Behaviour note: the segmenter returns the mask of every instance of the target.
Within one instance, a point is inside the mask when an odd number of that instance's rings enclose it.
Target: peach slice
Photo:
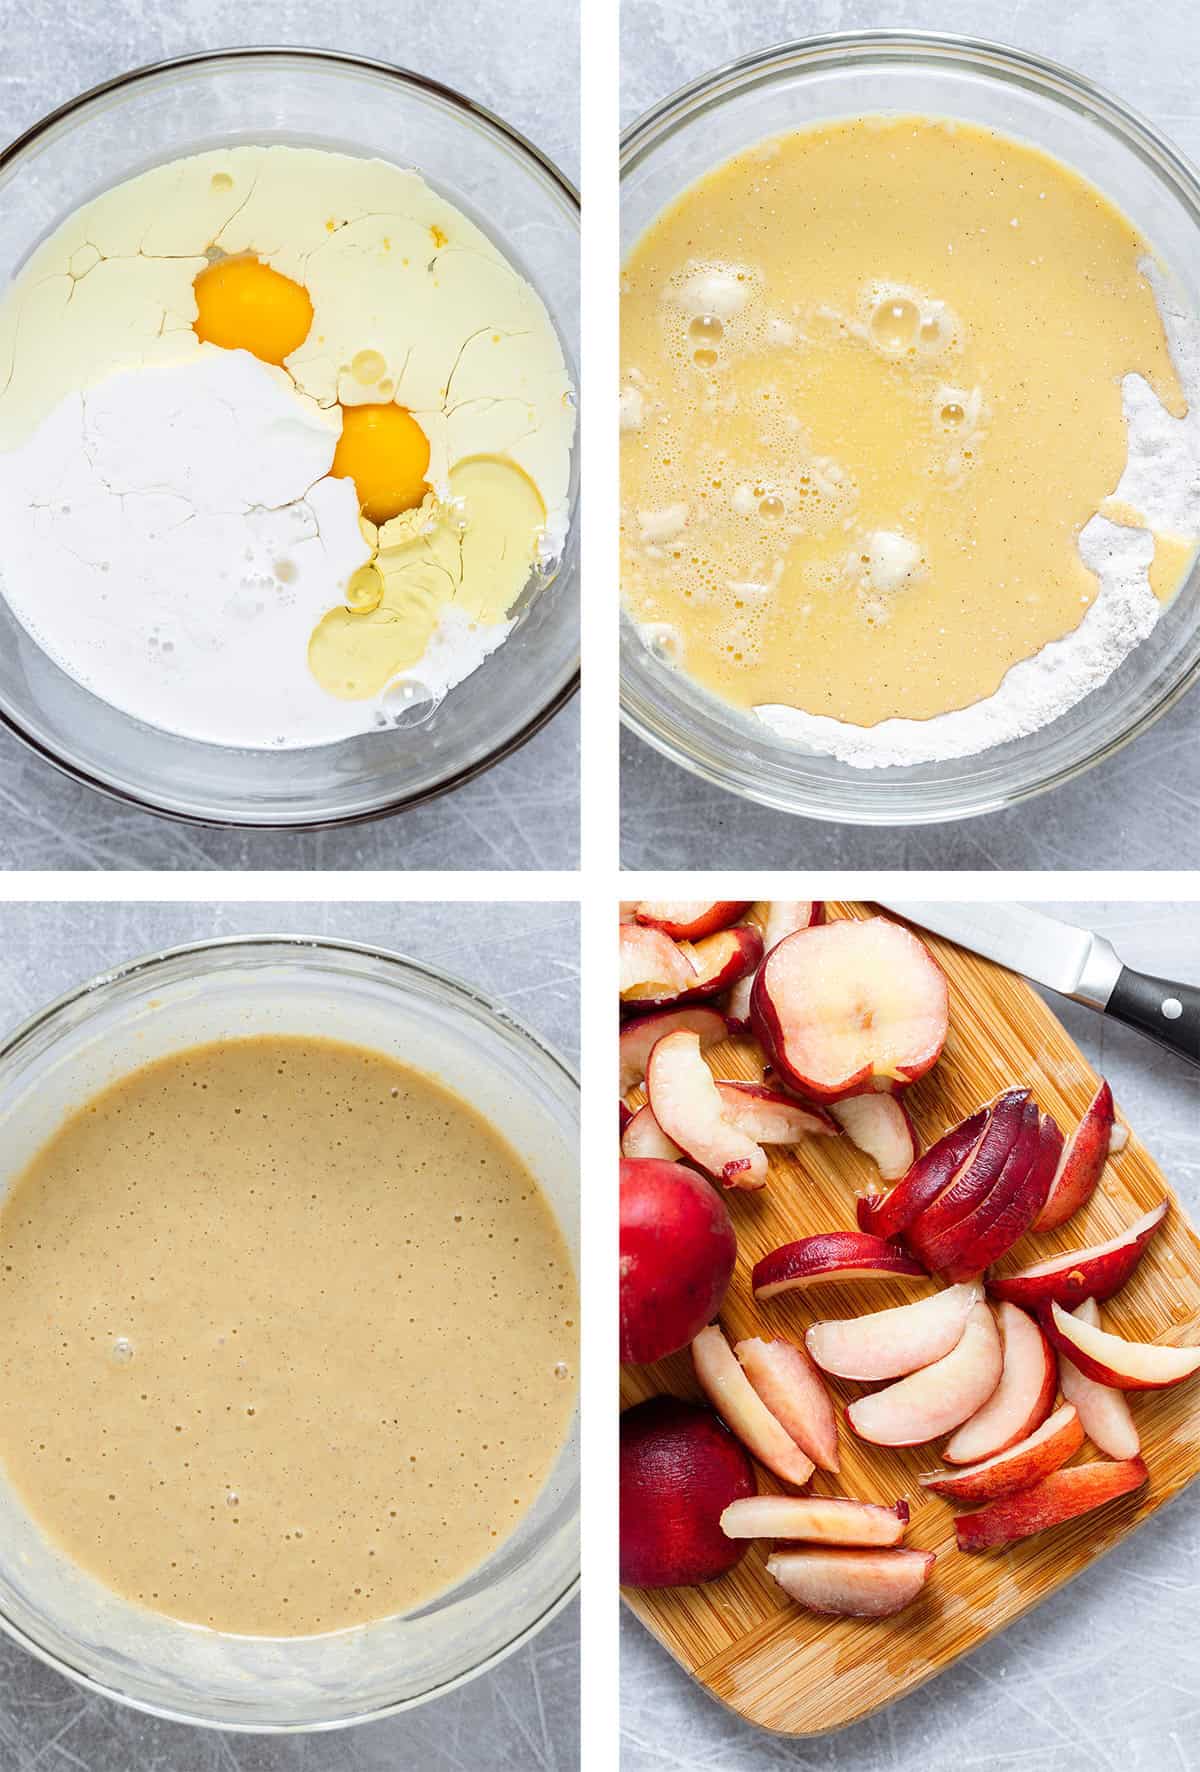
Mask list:
[[[677,1162],[684,1158],[684,1153],[661,1129],[648,1102],[632,1115],[621,1134],[620,1147],[622,1156],[631,1160],[654,1159]]]
[[[821,901],[773,901],[767,905],[763,934],[764,952],[768,952],[786,936],[823,921],[824,907]],[[747,975],[733,984],[727,1004],[727,1011],[731,1023],[739,1033],[750,1032],[750,1003],[754,975]]]
[[[1065,1146],[1047,1198],[1032,1228],[1044,1231],[1059,1227],[1090,1198],[1099,1180],[1109,1153],[1114,1120],[1114,1105],[1110,1085],[1102,1080],[1079,1125]]]
[[[734,1352],[756,1392],[797,1446],[821,1468],[835,1474],[839,1469],[837,1425],[833,1402],[815,1365],[803,1349],[783,1339],[748,1338],[735,1344]]]
[[[762,957],[762,937],[753,926],[738,925],[702,939],[694,944],[682,944],[678,950],[692,967],[692,973],[679,988],[664,988],[651,983],[633,986],[622,994],[623,1005],[634,1010],[676,1007],[713,997],[756,968]],[[667,939],[660,931],[645,929],[645,933]]]
[[[620,929],[620,993],[622,1000],[645,993],[652,996],[682,991],[696,976],[696,970],[688,956],[662,932],[635,924],[621,924]]]
[[[1025,1116],[1031,1100],[1027,1089],[1014,1089],[1000,1096],[990,1109],[985,1129],[969,1161],[963,1164],[936,1198],[924,1205],[906,1228],[906,1237],[935,1246],[940,1238],[974,1210],[995,1186],[1011,1156],[1026,1122]]]
[[[982,1286],[976,1281],[948,1288],[912,1303],[849,1319],[817,1322],[809,1327],[804,1338],[809,1353],[820,1368],[834,1376],[866,1382],[896,1378],[937,1362],[958,1344],[972,1308],[982,1300]]]
[[[861,1617],[884,1617],[900,1611],[917,1597],[927,1581],[935,1562],[935,1554],[907,1549],[837,1549],[811,1548],[778,1552],[767,1558],[766,1570],[793,1600],[817,1613]]]
[[[700,1051],[699,1036],[681,1028],[662,1037],[650,1052],[646,1080],[649,1104],[662,1131],[701,1168],[730,1187],[753,1188],[764,1186],[767,1175],[767,1156],[760,1145],[737,1128],[725,1116],[721,1096]]]
[[[1140,1457],[1118,1462],[1098,1462],[1057,1469],[1030,1488],[994,1502],[975,1513],[956,1517],[955,1525],[958,1547],[965,1552],[974,1552],[1008,1544],[1085,1514],[1143,1486],[1148,1479],[1148,1470]]]
[[[670,1032],[685,1028],[698,1036],[702,1050],[725,1038],[729,1032],[724,1015],[703,1005],[689,1008],[652,1012],[625,1023],[619,1037],[620,1076],[619,1091],[623,1096],[643,1080],[650,1052],[657,1040]]]
[[[739,1563],[745,1547],[730,1541],[719,1525],[723,1511],[736,1500],[753,1497],[757,1485],[754,1470],[746,1451],[707,1407],[660,1394],[624,1411],[620,1418],[619,1488],[620,1506],[620,1579],[623,1584],[647,1587],[690,1585],[715,1579]]]
[[[905,1084],[922,1076],[937,1062],[948,1033],[948,994],[945,976],[923,943],[899,925],[882,918],[840,920],[807,928],[786,937],[769,953],[758,970],[751,997],[751,1023],[767,1057],[788,1085],[815,1100],[828,1101],[863,1091],[876,1076]]]
[[[718,1080],[716,1084],[726,1118],[748,1136],[763,1144],[793,1145],[808,1136],[837,1136],[837,1125],[823,1110],[803,1104],[794,1097],[766,1085],[740,1080]]]
[[[673,939],[695,941],[735,924],[753,901],[689,902],[661,902],[643,901],[638,903],[635,914],[638,923],[660,929]]]
[[[623,1161],[620,1166],[619,1247],[620,1360],[647,1365],[687,1346],[720,1309],[733,1272],[737,1249],[736,1235],[725,1202],[706,1179],[672,1161]]]
[[[1125,1392],[1099,1383],[1083,1374],[1065,1354],[1059,1354],[1060,1379],[1064,1397],[1075,1406],[1084,1431],[1099,1451],[1115,1459],[1122,1460],[1136,1457],[1140,1450],[1140,1440]],[[1087,1299],[1073,1314],[1094,1329],[1102,1327],[1099,1307],[1094,1299]]]
[[[812,1477],[815,1463],[805,1455],[763,1402],[729,1346],[718,1324],[705,1327],[692,1341],[692,1355],[697,1378],[709,1402],[745,1447],[781,1480],[802,1489]]]
[[[918,1154],[917,1135],[909,1114],[898,1098],[891,1095],[873,1092],[858,1096],[852,1096],[830,1104],[830,1113],[857,1148],[875,1160],[883,1180],[896,1181],[908,1173]]]
[[[752,1289],[757,1300],[763,1301],[785,1291],[803,1289],[816,1284],[863,1279],[926,1278],[921,1265],[888,1242],[864,1233],[835,1231],[814,1235],[780,1246],[762,1258],[752,1271]]]
[[[956,1471],[935,1471],[920,1475],[919,1483],[956,1502],[976,1503],[994,1500],[1029,1488],[1065,1463],[1083,1444],[1084,1432],[1076,1409],[1068,1403],[1051,1415],[1028,1437],[981,1462]]]
[[[1045,1336],[1034,1320],[1013,1304],[1002,1303],[996,1313],[1003,1346],[1003,1366],[999,1384],[984,1406],[958,1429],[942,1452],[945,1462],[973,1466],[1028,1438],[1049,1415],[1054,1406],[1058,1382],[1057,1360]]]
[[[1062,1136],[1051,1116],[1040,1113],[1032,1099],[1025,1104],[1018,1138],[994,1186],[975,1208],[935,1238],[925,1235],[925,1214],[909,1233],[909,1244],[921,1259],[934,1266],[949,1280],[960,1281],[979,1273],[1006,1253],[1024,1235],[1043,1202],[1061,1149]]]
[[[1036,1309],[1055,1301],[1068,1308],[1087,1298],[1108,1299],[1126,1283],[1142,1256],[1146,1245],[1165,1217],[1170,1203],[1166,1199],[1106,1242],[1066,1252],[1004,1276],[989,1279],[988,1286],[995,1297]]]
[[[897,1237],[905,1232],[921,1211],[950,1186],[971,1161],[990,1123],[992,1109],[982,1108],[958,1125],[950,1128],[916,1160],[908,1173],[886,1194],[858,1196],[857,1215],[860,1228],[885,1238]]]
[[[985,1302],[973,1306],[958,1344],[940,1360],[875,1393],[861,1397],[847,1407],[846,1417],[860,1437],[878,1445],[896,1446],[920,1445],[952,1431],[984,1405],[1000,1381],[1003,1361],[1000,1339],[991,1311]]]
[[[768,1538],[826,1543],[845,1546],[893,1547],[901,1541],[910,1518],[908,1502],[902,1499],[890,1507],[843,1497],[765,1495],[734,1500],[723,1512],[720,1524],[727,1536],[734,1539]]]
[[[1200,1372],[1200,1348],[1130,1341],[1097,1327],[1067,1312],[1053,1301],[1041,1319],[1050,1341],[1075,1364],[1086,1377],[1121,1390],[1146,1390],[1167,1388]]]

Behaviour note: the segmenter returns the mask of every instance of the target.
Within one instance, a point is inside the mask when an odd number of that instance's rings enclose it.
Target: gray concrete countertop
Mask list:
[[[482,1772],[575,1772],[579,1764],[579,1674],[578,1607],[574,1603],[536,1638],[492,1671],[447,1697],[405,1715],[333,1734],[278,1737],[228,1734],[157,1721],[77,1688],[0,1634],[0,1772],[162,1772]],[[237,933],[286,932],[341,936],[405,951],[479,985],[577,1062],[579,911],[572,905],[189,904],[8,904],[0,906],[0,1030],[8,1030],[54,996],[117,962],[180,942]]]
[[[448,0],[432,8],[400,7],[387,0],[207,0],[173,0],[165,6],[145,6],[141,0],[67,0],[52,8],[42,0],[0,0],[0,141],[6,142],[78,92],[136,66],[181,54],[247,44],[304,45],[356,53],[415,68],[474,97],[517,127],[578,183],[578,8],[533,0],[521,8],[519,28],[498,53],[494,12],[487,0]],[[122,805],[59,774],[8,733],[0,730],[0,869],[336,869],[419,868],[572,869],[578,862],[578,699],[521,750],[457,792],[400,816],[342,831],[312,834],[192,829]]]
[[[1138,741],[1073,784],[1009,812],[923,829],[844,827],[775,813],[708,785],[622,732],[622,861],[627,868],[705,867],[729,856],[745,867],[865,867],[905,869],[1083,869],[1113,865],[1150,870],[1197,860],[1196,810],[1200,802],[1200,694],[1192,694]],[[1085,0],[1062,8],[1035,0],[911,0],[889,7],[870,0],[730,0],[698,12],[682,0],[625,0],[622,24],[622,124],[680,85],[731,58],[771,44],[825,32],[887,26],[959,32],[1025,48],[1071,66],[1112,91],[1163,130],[1192,160],[1200,162],[1200,96],[1193,75],[1200,37],[1195,10],[1186,0]]]
[[[674,1772],[685,1767],[712,1772],[759,1772],[787,1768],[826,1772],[1185,1772],[1200,1772],[1200,1485],[1194,1485],[1120,1546],[1045,1603],[907,1699],[839,1734],[794,1743],[756,1731],[710,1700],[626,1612],[622,1622],[622,1772]],[[1122,1112],[1136,1128],[1195,1221],[1200,1221],[1200,1147],[1196,1139],[1197,1073],[1139,1036],[1048,994],[1050,1002],[1091,1062],[1110,1078]],[[1107,935],[1129,965],[1171,977],[1200,982],[1200,909],[1195,905],[1092,903],[1038,907]]]

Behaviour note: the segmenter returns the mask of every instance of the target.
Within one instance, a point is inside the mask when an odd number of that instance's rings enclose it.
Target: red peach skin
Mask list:
[[[646,1086],[650,1106],[660,1128],[692,1161],[727,1186],[752,1189],[765,1185],[768,1163],[762,1147],[731,1123],[724,1113],[722,1100],[702,1054],[697,1034],[681,1029],[666,1035],[653,1046],[647,1066]]]
[[[934,1200],[924,1205],[906,1227],[906,1237],[932,1245],[978,1206],[996,1184],[1011,1156],[1025,1123],[1025,1112],[1030,1103],[1029,1091],[1015,1089],[1004,1094],[992,1105],[984,1132],[969,1162],[963,1164]]]
[[[801,930],[780,942],[760,965],[751,996],[751,1022],[766,1056],[786,1084],[812,1100],[829,1101],[865,1090],[876,1076],[901,1084],[917,1080],[936,1064],[948,1033],[948,992],[945,976],[925,945],[899,925],[880,917],[863,920],[846,919]]]
[[[815,1463],[802,1452],[774,1415],[767,1408],[751,1384],[717,1324],[702,1330],[692,1343],[693,1364],[699,1382],[709,1402],[747,1449],[781,1480],[802,1489],[812,1477]]]
[[[772,901],[767,905],[763,932],[764,954],[768,952],[786,936],[823,921],[824,907],[820,901]],[[727,1004],[727,1011],[731,1024],[741,1033],[750,1033],[750,1003],[754,975],[750,974],[737,981],[732,988]]]
[[[1052,1412],[1057,1392],[1058,1368],[1055,1355],[1038,1324],[1016,1306],[1002,1303],[996,1314],[1004,1351],[1004,1361],[1000,1383],[982,1408],[959,1428],[944,1449],[942,1458],[950,1464],[975,1465],[1027,1439]]]
[[[810,1236],[776,1248],[757,1262],[752,1273],[752,1289],[757,1300],[764,1301],[786,1291],[801,1289],[820,1283],[893,1278],[926,1278],[921,1265],[891,1244],[863,1233],[833,1231]]]
[[[1140,1451],[1140,1441],[1127,1398],[1122,1391],[1099,1383],[1084,1375],[1065,1354],[1059,1354],[1061,1384],[1064,1397],[1075,1406],[1084,1432],[1100,1452],[1119,1460],[1134,1458]],[[1089,1299],[1076,1308],[1074,1315],[1094,1328],[1102,1327],[1100,1312],[1095,1300]]]
[[[995,1297],[1038,1310],[1056,1301],[1068,1309],[1088,1297],[1103,1301],[1116,1293],[1129,1279],[1149,1241],[1168,1213],[1168,1203],[1166,1199],[1106,1242],[1063,1253],[1007,1275],[989,1278],[988,1289]]]
[[[1123,1461],[1084,1464],[1057,1469],[1031,1488],[992,1503],[973,1514],[956,1517],[955,1524],[958,1548],[965,1552],[977,1552],[1025,1538],[1089,1512],[1145,1485],[1149,1471],[1140,1457]]]
[[[999,1335],[989,1307],[982,1302],[973,1307],[958,1345],[940,1360],[879,1391],[855,1400],[846,1410],[847,1419],[861,1438],[885,1446],[920,1445],[950,1432],[976,1412],[996,1388],[1002,1372],[1002,1353]]]
[[[677,1164],[657,1161],[621,1161],[620,1174],[620,1359],[626,1363],[649,1364],[685,1347],[721,1308],[733,1271],[737,1250],[736,1236],[724,1200],[704,1178]]]
[[[753,901],[693,902],[660,902],[642,901],[637,906],[635,916],[638,923],[660,929],[674,940],[696,941],[736,923]]]
[[[807,1329],[805,1340],[810,1355],[821,1369],[837,1377],[867,1382],[897,1378],[932,1364],[954,1349],[961,1337],[971,1310],[983,1297],[979,1282],[969,1282],[908,1304],[852,1318],[817,1322]]]
[[[1070,1459],[1083,1443],[1084,1433],[1076,1409],[1068,1403],[1051,1415],[1026,1439],[979,1463],[953,1471],[942,1470],[921,1474],[918,1482],[955,1502],[977,1503],[995,1500],[1031,1487]]]
[[[721,1512],[732,1502],[755,1495],[756,1477],[747,1452],[707,1407],[661,1394],[624,1411],[620,1418],[619,1492],[620,1496],[620,1579],[622,1584],[649,1587],[690,1585],[716,1579],[740,1562],[745,1547],[729,1540],[720,1527]]]
[[[1065,1311],[1053,1302],[1040,1320],[1052,1344],[1072,1361],[1086,1377],[1121,1390],[1148,1390],[1165,1388],[1192,1377],[1200,1368],[1200,1348],[1131,1341],[1105,1331]]]
[[[692,974],[680,988],[661,989],[649,983],[622,992],[622,1008],[635,1013],[672,1007],[680,1007],[714,997],[757,967],[762,957],[762,939],[757,929],[747,925],[739,925],[678,948],[692,967]],[[643,933],[658,935],[662,932],[646,929]]]
[[[767,1538],[865,1547],[890,1548],[901,1542],[909,1520],[909,1503],[902,1499],[890,1507],[842,1497],[765,1495],[735,1500],[721,1515],[722,1530],[733,1539]]]
[[[910,1244],[919,1258],[931,1260],[948,1281],[961,1281],[980,1273],[1007,1252],[1024,1235],[1045,1198],[1061,1145],[1061,1135],[1050,1115],[1040,1115],[1034,1101],[1027,1102],[1017,1143],[997,1182],[982,1202],[938,1239],[925,1239],[921,1219],[910,1234]]]
[[[1111,1089],[1107,1081],[1102,1081],[1077,1128],[1064,1149],[1046,1201],[1033,1228],[1041,1232],[1059,1227],[1090,1198],[1098,1183],[1109,1153],[1114,1117],[1114,1107]]]
[[[916,1598],[928,1579],[935,1561],[934,1553],[903,1549],[812,1549],[780,1551],[767,1559],[767,1571],[793,1600],[813,1611],[824,1614],[860,1617],[885,1617],[900,1611]]]
[[[984,1107],[956,1126],[949,1129],[915,1161],[908,1173],[886,1194],[860,1196],[857,1203],[859,1228],[885,1238],[897,1237],[906,1231],[921,1211],[935,1200],[970,1162],[989,1124],[992,1110]]]
[[[820,1373],[804,1349],[782,1339],[748,1338],[737,1343],[734,1352],[759,1397],[799,1448],[826,1472],[837,1473],[839,1468],[836,1412]]]
[[[624,1023],[619,1038],[620,1073],[619,1091],[623,1096],[643,1080],[650,1052],[657,1040],[669,1032],[684,1029],[698,1034],[702,1051],[725,1038],[729,1032],[724,1015],[703,1005],[689,1008],[651,1012]]]

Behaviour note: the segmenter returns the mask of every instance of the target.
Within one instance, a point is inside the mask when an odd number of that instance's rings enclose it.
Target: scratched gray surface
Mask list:
[[[907,1699],[839,1734],[794,1744],[753,1730],[705,1696],[628,1613],[622,1619],[622,1772],[765,1772],[787,1768],[821,1772],[1200,1772],[1200,1485],[1194,1485],[1108,1556],[1018,1623]],[[1120,1105],[1196,1221],[1200,1222],[1200,1147],[1196,1136],[1200,1075],[1140,1037],[1046,993],[1087,1058],[1109,1077]],[[1128,964],[1167,976],[1200,982],[1200,906],[1097,903],[1038,907],[1108,935]]]
[[[578,1767],[578,1608],[573,1604],[534,1640],[494,1670],[456,1693],[403,1716],[333,1734],[276,1738],[224,1734],[157,1721],[85,1693],[0,1635],[0,1772],[248,1772],[575,1772]],[[572,1063],[578,1059],[578,910],[574,905],[384,905],[380,904],[48,905],[0,904],[0,1033],[54,996],[118,961],[179,942],[235,933],[275,931],[337,935],[400,949],[480,985],[552,1042]]]
[[[404,64],[452,85],[506,117],[578,182],[578,8],[555,0],[527,0],[502,31],[509,47],[502,53],[497,42],[497,9],[487,0],[440,0],[430,7],[377,0],[165,0],[0,0],[0,141],[5,142],[76,93],[134,66],[185,53],[246,44],[306,45],[357,53]],[[578,861],[578,699],[520,751],[450,796],[397,817],[345,831],[315,834],[193,830],[118,804],[63,777],[6,732],[0,732],[0,869],[164,869],[573,868]]]
[[[924,829],[842,827],[774,813],[707,785],[622,732],[622,860],[627,868],[704,867],[717,855],[736,856],[741,866],[833,866],[930,869],[1093,868],[1115,865],[1147,870],[1200,862],[1200,692],[1195,692],[1137,742],[1075,783],[1015,810]],[[1195,161],[1200,163],[1200,89],[1195,78],[1200,22],[1191,0],[1077,0],[1068,6],[1036,0],[781,0],[722,0],[703,9],[703,29],[693,0],[624,0],[621,115],[625,124],[678,85],[737,55],[781,41],[828,31],[889,26],[955,31],[1017,45],[1069,64],[1111,90],[1164,130]]]

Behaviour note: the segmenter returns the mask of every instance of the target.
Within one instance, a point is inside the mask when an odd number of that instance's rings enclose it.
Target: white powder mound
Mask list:
[[[891,719],[866,728],[776,704],[758,705],[753,712],[774,732],[799,747],[863,769],[905,766],[965,757],[1026,736],[1057,718],[1102,685],[1154,627],[1164,608],[1148,582],[1154,547],[1149,531],[1120,527],[1097,515],[1084,527],[1079,539],[1080,556],[1099,581],[1099,592],[1076,630],[1009,669],[995,694],[966,708],[925,720]],[[1149,261],[1140,267],[1153,287],[1189,412],[1183,419],[1173,419],[1141,376],[1127,375],[1122,387],[1129,459],[1114,497],[1137,509],[1152,528],[1184,536],[1200,536],[1200,322],[1180,306],[1161,271]]]

